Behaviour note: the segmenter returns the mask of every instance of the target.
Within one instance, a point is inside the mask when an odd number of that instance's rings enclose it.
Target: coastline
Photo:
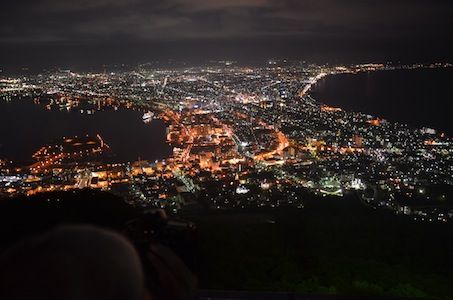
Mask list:
[[[32,154],[46,144],[64,137],[89,135],[95,137],[98,133],[110,145],[115,156],[114,161],[134,161],[139,157],[153,161],[167,158],[171,153],[171,147],[166,143],[165,136],[167,125],[163,120],[158,119],[146,124],[142,121],[142,114],[136,110],[128,108],[113,110],[115,109],[98,110],[94,113],[81,112],[76,109],[69,112],[65,110],[47,110],[45,105],[34,103],[32,99],[23,99],[17,102],[13,98],[12,102],[1,101],[0,105],[4,108],[1,113],[2,117],[1,124],[14,128],[17,132],[5,132],[2,142],[2,158],[18,163],[32,161]],[[21,139],[22,136],[27,138]]]
[[[416,68],[408,69],[398,68],[356,72],[332,72],[313,82],[305,93],[319,103],[355,112],[378,117],[394,123],[406,124],[415,129],[432,128],[439,132],[452,136],[453,128],[447,121],[446,112],[443,104],[451,99],[452,95],[447,88],[449,79],[449,73],[453,70],[450,66],[441,68]],[[435,77],[431,82],[425,79]],[[426,106],[426,99],[430,100]]]

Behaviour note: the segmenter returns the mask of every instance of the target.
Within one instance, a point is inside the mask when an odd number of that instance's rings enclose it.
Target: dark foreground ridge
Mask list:
[[[312,295],[293,293],[286,293],[282,292],[278,293],[266,292],[234,291],[205,291],[200,292],[199,300],[229,300],[233,299],[250,300],[385,300],[409,300],[414,298],[388,297],[382,298],[384,297],[350,296],[344,296],[322,295]]]
[[[175,235],[162,241],[183,257],[199,279],[202,299],[368,299],[386,299],[390,297],[451,299],[453,276],[453,246],[449,239],[453,232],[452,224],[430,223],[418,223],[386,211],[365,207],[353,196],[337,198],[311,196],[303,210],[287,207],[275,209],[222,210],[196,209],[185,211],[179,217],[194,223],[197,228],[191,242],[178,242],[179,236]],[[111,194],[89,190],[84,190],[77,192],[62,192],[1,200],[0,205],[0,247],[2,251],[17,240],[39,233],[60,224],[87,223],[124,232],[129,221],[138,217],[142,212],[124,203],[122,199]]]

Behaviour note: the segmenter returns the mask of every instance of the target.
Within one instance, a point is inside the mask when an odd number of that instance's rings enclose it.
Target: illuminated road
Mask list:
[[[308,83],[303,89],[303,90],[299,92],[299,97],[304,97],[314,84],[315,84],[320,80],[326,76],[331,75],[328,73],[323,72],[310,79]]]
[[[278,154],[279,155],[281,155],[284,149],[289,146],[289,142],[287,138],[282,132],[278,131],[276,133],[278,141],[278,145],[276,149],[266,153],[260,154],[255,156],[254,159],[259,161],[264,160]]]

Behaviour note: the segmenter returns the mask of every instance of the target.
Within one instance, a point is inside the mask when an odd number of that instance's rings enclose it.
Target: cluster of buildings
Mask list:
[[[310,88],[323,77],[331,74],[428,67],[452,67],[447,64],[397,66],[389,64],[370,64],[350,66],[322,66],[303,63],[273,62],[264,67],[242,67],[229,62],[204,67],[175,69],[157,69],[144,65],[127,72],[94,74],[63,71],[29,77],[0,80],[1,97],[27,96],[50,109],[69,109],[94,114],[105,106],[131,108],[151,113],[167,123],[167,142],[173,146],[173,155],[158,162],[132,161],[119,164],[108,163],[108,154],[110,150],[101,137],[68,138],[57,144],[45,146],[34,154],[35,164],[21,168],[11,168],[6,160],[0,161],[0,192],[7,194],[25,193],[30,194],[48,190],[84,188],[99,188],[119,193],[134,205],[163,207],[176,211],[194,202],[212,208],[275,207],[288,204],[302,209],[305,198],[310,192],[325,196],[340,196],[357,191],[364,204],[393,210],[397,213],[409,215],[418,220],[444,222],[453,217],[453,140],[431,128],[415,129],[403,124],[394,123],[358,112],[351,112],[321,104],[310,96]]]

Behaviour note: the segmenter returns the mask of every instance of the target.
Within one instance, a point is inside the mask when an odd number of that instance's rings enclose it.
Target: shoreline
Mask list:
[[[82,114],[77,107],[69,111],[53,109],[49,110],[43,103],[38,103],[31,98],[26,100],[23,96],[21,99],[13,99],[9,101],[0,100],[2,106],[10,105],[15,107],[10,110],[1,112],[2,114],[11,113],[23,113],[23,116],[11,120],[2,120],[9,126],[16,126],[19,122],[20,135],[29,136],[25,142],[21,139],[5,136],[5,140],[1,141],[2,155],[0,159],[11,162],[15,165],[25,166],[34,161],[32,156],[35,151],[48,144],[66,137],[95,136],[99,133],[104,139],[108,135],[107,143],[122,147],[111,147],[115,156],[112,161],[116,163],[123,162],[129,162],[137,160],[124,154],[128,143],[135,144],[149,136],[153,136],[157,133],[155,128],[162,128],[162,146],[158,149],[168,148],[165,155],[156,155],[157,158],[149,158],[150,161],[166,159],[172,152],[172,147],[165,141],[165,135],[168,125],[161,118],[156,118],[147,124],[142,121],[142,110],[124,107],[120,109],[97,109],[93,112],[84,111]],[[141,126],[128,134],[121,124],[125,122],[133,127]],[[80,129],[70,125],[78,120],[84,124]],[[122,132],[117,140],[112,143],[112,137],[116,136],[115,132]],[[48,128],[53,128],[47,135],[34,132],[49,132]],[[43,137],[39,144],[36,136]],[[144,148],[149,148],[149,143],[144,143]],[[14,156],[10,155],[17,152],[22,154]],[[32,124],[38,122],[38,127]],[[154,146],[156,139],[152,139]],[[129,119],[135,115],[135,119]],[[156,122],[161,124],[154,126]],[[22,117],[23,121],[19,121]],[[25,154],[30,152],[30,155]]]
[[[308,85],[304,89],[306,97],[309,97],[321,105],[323,104],[334,107],[338,107],[346,111],[364,114],[379,118],[393,123],[406,125],[414,129],[433,129],[440,134],[452,135],[453,130],[448,128],[447,124],[430,124],[427,122],[417,123],[424,118],[414,117],[410,118],[413,114],[406,114],[406,120],[403,114],[396,114],[396,112],[391,112],[385,113],[381,108],[380,112],[377,106],[373,108],[372,104],[368,109],[360,108],[360,105],[365,106],[361,103],[371,103],[379,97],[379,93],[373,93],[369,95],[358,96],[349,92],[340,86],[331,85],[329,90],[321,89],[315,92],[316,86],[320,81],[325,80],[336,75],[357,75],[361,76],[368,74],[375,76],[380,73],[388,73],[407,72],[413,76],[413,72],[419,72],[427,70],[446,71],[453,70],[451,66],[446,67],[438,67],[398,68],[371,70],[366,70],[355,72],[348,72],[350,71],[324,73],[320,74]],[[385,102],[381,107],[385,107],[391,104],[390,101],[396,101],[399,99],[403,99],[401,106],[403,105],[417,105],[409,100],[414,98],[413,93],[409,92],[401,97]],[[316,93],[327,95],[323,96],[335,101],[328,101],[321,99],[320,95],[312,95]],[[414,116],[421,115],[427,111],[414,110]],[[397,87],[397,93],[402,94],[406,92],[406,89]],[[351,81],[355,80],[359,82],[360,78],[353,76],[347,79]],[[353,99],[360,97],[364,102],[360,103]],[[434,95],[430,96],[434,98],[441,99],[441,97]],[[348,97],[350,102],[338,103],[343,100],[348,101]],[[332,91],[332,87],[339,90],[338,92]],[[381,96],[379,99],[385,99],[390,97]],[[361,93],[362,85],[357,88]],[[425,118],[425,121],[430,121],[430,118]],[[397,112],[402,112],[401,107]],[[345,78],[339,76],[340,80]],[[407,85],[411,85],[410,81]],[[333,98],[332,94],[336,94]],[[433,99],[429,99],[431,102]]]

